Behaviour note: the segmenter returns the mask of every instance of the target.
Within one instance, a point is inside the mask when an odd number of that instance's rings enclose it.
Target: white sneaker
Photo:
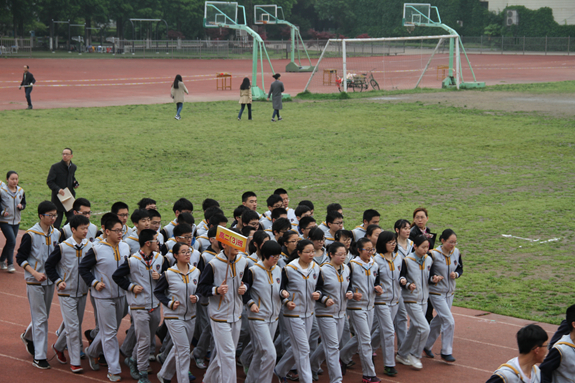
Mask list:
[[[206,369],[207,367],[204,360],[200,358],[193,358],[195,359],[195,363],[197,367],[197,368],[202,369]]]
[[[396,357],[396,361],[404,365],[408,366],[412,365],[412,361],[410,357],[409,356],[405,358],[397,354]]]
[[[9,273],[13,273],[15,272],[15,268],[14,268],[13,264],[9,265],[8,266],[7,270]]]
[[[7,269],[7,265],[6,261],[1,261],[0,264],[0,268],[1,270],[5,270]]]
[[[422,369],[422,364],[419,358],[418,358],[413,355],[409,355],[408,357],[409,357],[411,361],[411,364],[414,368],[418,369]]]

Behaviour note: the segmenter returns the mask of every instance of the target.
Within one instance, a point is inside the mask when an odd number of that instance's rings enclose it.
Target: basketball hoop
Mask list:
[[[262,22],[265,26],[268,22],[267,20],[262,20]]]
[[[415,25],[413,24],[406,24],[405,26],[406,28],[408,33],[410,34],[414,31],[415,27]]]

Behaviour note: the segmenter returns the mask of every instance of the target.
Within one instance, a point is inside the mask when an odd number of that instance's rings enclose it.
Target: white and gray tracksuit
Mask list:
[[[130,254],[135,254],[139,252],[140,248],[139,240],[139,236],[136,230],[133,230],[128,237],[124,239],[124,243],[125,242],[129,245],[130,249]]]
[[[361,293],[362,297],[357,302],[354,298],[348,302],[348,312],[350,315],[350,324],[354,328],[356,336],[351,339],[340,352],[347,357],[342,359],[345,363],[350,361],[352,353],[357,348],[362,366],[363,375],[367,377],[376,377],[374,365],[372,360],[371,333],[374,318],[375,288],[379,283],[378,264],[372,259],[367,263],[363,262],[359,257],[355,257],[349,264],[351,271],[351,284],[353,293]]]
[[[21,221],[21,211],[17,206],[21,203],[25,209],[26,203],[25,192],[21,187],[17,186],[16,192],[12,192],[6,184],[2,184],[0,187],[0,200],[2,203],[0,206],[0,222],[9,224],[10,225],[18,225]]]
[[[164,270],[165,259],[161,254],[154,252],[147,258],[140,250],[128,258],[113,274],[113,279],[115,283],[123,289],[127,291],[126,298],[130,309],[134,334],[136,342],[132,351],[132,359],[137,363],[138,371],[143,372],[147,372],[149,366],[150,344],[154,340],[155,334],[161,319],[161,315],[159,307],[159,301],[153,293],[158,281],[152,278],[152,274],[154,271],[161,275]],[[134,293],[134,288],[139,285],[144,289],[139,293]]]
[[[48,325],[48,320],[55,287],[52,281],[48,278],[42,282],[38,282],[28,271],[25,271],[25,279],[27,286],[27,294],[30,306],[31,316],[31,324],[25,332],[24,338],[34,342],[35,350],[35,354],[34,359],[39,360],[47,359]],[[61,233],[50,226],[47,234],[44,233],[42,228],[38,222],[23,235],[20,246],[17,253],[16,259],[19,266],[23,268],[29,265],[35,270],[40,273],[46,274],[45,267],[45,263],[59,241]]]
[[[197,304],[197,317],[196,322],[195,337],[198,341],[192,353],[194,358],[204,359],[208,352],[208,350],[213,343],[212,331],[208,311],[208,307],[209,301],[208,297],[200,296],[200,301],[198,306]],[[201,254],[198,266],[201,274],[206,266],[217,254],[211,246]]]
[[[197,229],[196,234],[198,236],[205,235],[208,231],[208,222],[204,219],[197,225]]]
[[[517,356],[506,363],[501,365],[493,374],[492,379],[495,375],[500,378],[502,382],[507,383],[525,383],[526,380],[524,378],[523,373],[519,365]],[[530,383],[541,383],[541,378],[540,369],[535,365],[533,365],[531,373],[531,378]],[[557,383],[569,382],[573,381],[570,379],[564,381],[560,381]]]
[[[540,365],[542,381],[551,381],[554,383],[572,383],[575,376],[575,345],[569,333],[562,336],[553,346],[544,362]]]
[[[158,375],[165,379],[172,380],[175,371],[178,382],[189,383],[189,378],[188,374],[190,362],[190,347],[193,335],[196,315],[196,304],[191,303],[190,296],[194,295],[199,299],[197,292],[200,276],[200,272],[196,267],[190,266],[188,271],[180,270],[177,264],[165,271],[159,281],[154,292],[156,297],[164,306],[164,318],[174,344]],[[180,303],[178,307],[174,308],[175,301]]]
[[[88,290],[88,286],[81,277],[79,271],[79,266],[84,256],[92,248],[92,242],[85,238],[79,245],[73,238],[68,238],[67,240],[57,245],[45,264],[47,277],[58,287],[63,281],[67,286],[62,290],[57,290],[58,299],[60,303],[64,326],[64,330],[60,332],[55,348],[59,351],[63,351],[67,345],[71,365],[76,366],[81,366],[80,355],[82,348],[82,335],[81,326],[83,319],[86,303]]]
[[[231,262],[222,251],[211,260],[202,271],[199,288],[200,295],[209,297],[208,311],[216,350],[216,357],[212,359],[204,377],[204,383],[235,383],[237,379],[236,372],[236,350],[241,328],[241,316],[243,307],[242,296],[238,293],[247,264],[246,259],[238,254]],[[228,287],[228,292],[224,295],[218,295],[217,288],[225,282]]]
[[[396,333],[397,341],[397,345],[398,349],[399,349],[407,333],[407,313],[403,299],[402,293],[400,297],[399,305],[397,313],[395,317],[394,324]],[[413,241],[408,239],[407,240],[407,244],[405,249],[397,242],[397,251],[402,260],[413,252]]]
[[[436,249],[430,251],[433,259],[433,265],[431,271],[431,275],[443,276],[442,280],[436,284],[430,283],[429,288],[429,298],[437,314],[430,323],[430,331],[425,348],[431,350],[440,333],[441,333],[441,355],[451,355],[453,343],[455,322],[451,311],[456,285],[456,279],[451,279],[450,274],[454,271],[457,279],[463,274],[463,266],[460,251],[455,247],[450,254],[445,254],[441,245]]]
[[[278,323],[278,319],[282,304],[280,296],[281,277],[282,271],[280,267],[275,266],[269,271],[264,265],[262,260],[248,269],[243,279],[244,283],[248,289],[243,299],[248,308],[247,312],[253,350],[253,359],[256,363],[251,363],[245,382],[249,383],[264,382],[271,382],[273,378],[273,372],[277,356],[274,344],[274,338]],[[259,309],[259,313],[254,313],[250,309],[255,304]]]
[[[419,359],[420,359],[430,331],[429,325],[425,317],[429,293],[429,287],[430,271],[434,260],[429,256],[425,254],[421,259],[414,253],[403,259],[400,275],[400,279],[405,278],[407,282],[405,286],[402,285],[402,294],[407,312],[410,318],[410,326],[403,343],[398,351],[398,355],[405,358],[410,354]],[[412,292],[408,287],[414,283],[416,287]]]
[[[310,361],[312,370],[317,372],[324,360],[327,360],[328,371],[330,379],[330,383],[342,383],[342,373],[340,363],[340,358],[339,347],[344,329],[348,300],[345,294],[352,291],[351,276],[351,269],[347,266],[342,264],[338,270],[331,263],[325,263],[321,268],[321,273],[316,288],[321,293],[321,297],[316,303],[316,315],[318,326],[322,341],[321,345],[315,351],[312,356]],[[330,298],[334,303],[329,308],[326,304]]]
[[[299,259],[295,259],[282,270],[281,290],[289,293],[289,298],[282,298],[284,322],[291,341],[291,347],[285,353],[276,366],[276,373],[284,378],[295,362],[299,376],[299,381],[305,383],[312,383],[312,378],[310,360],[310,349],[309,340],[313,323],[315,304],[312,295],[316,290],[316,286],[320,273],[320,268],[315,262],[311,262],[307,269],[303,270],[299,263]],[[285,304],[290,301],[296,304],[294,310],[289,310]]]
[[[395,367],[394,335],[395,331],[394,324],[394,320],[398,311],[401,298],[401,287],[399,281],[400,272],[402,265],[402,257],[397,252],[392,255],[392,261],[388,260],[381,254],[376,254],[374,258],[379,266],[379,282],[383,290],[383,294],[375,297],[375,313],[379,326],[379,338],[382,350],[384,365],[387,367]]]
[[[117,333],[122,319],[127,313],[125,291],[118,286],[112,279],[112,275],[125,261],[130,255],[129,246],[121,240],[116,247],[104,240],[92,247],[84,257],[79,267],[82,278],[91,288],[91,293],[96,304],[98,315],[99,332],[93,342],[86,350],[87,357],[96,358],[102,351],[108,364],[108,373],[117,375],[121,373],[121,368],[119,362],[119,347]],[[105,286],[101,291],[97,291],[95,287],[98,282],[103,282]]]
[[[264,230],[271,230],[273,223],[271,217],[271,211],[268,210],[268,211],[261,216],[260,221],[259,221]]]
[[[352,230],[353,235],[354,237],[354,241],[356,242],[360,239],[365,237],[366,235],[366,229],[363,224],[362,225],[356,226],[356,228]]]
[[[92,223],[90,223],[88,229],[88,234],[87,232],[86,238],[88,241],[93,242],[96,240],[96,235],[98,231],[98,227]],[[72,233],[71,228],[69,223],[62,227],[61,231],[63,236],[63,240],[67,239],[71,237],[72,237]]]

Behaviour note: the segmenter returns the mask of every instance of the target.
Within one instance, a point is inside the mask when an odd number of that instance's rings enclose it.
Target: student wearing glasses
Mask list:
[[[106,239],[94,245],[84,257],[79,266],[80,273],[86,284],[92,288],[91,293],[94,297],[98,315],[99,332],[89,347],[85,349],[85,353],[89,359],[90,367],[94,370],[99,370],[97,358],[102,350],[108,365],[108,372],[107,376],[110,381],[120,381],[121,368],[119,362],[119,348],[117,333],[122,319],[127,313],[125,292],[112,279],[112,275],[125,261],[130,255],[130,247],[121,239],[124,231],[122,223],[119,218],[111,218],[105,223]]]
[[[111,213],[116,214],[122,225],[122,240],[128,237],[131,231],[129,227],[126,224],[128,220],[129,214],[129,208],[127,204],[120,201],[113,204],[111,208]]]
[[[261,260],[248,269],[243,278],[244,284],[247,289],[242,299],[248,308],[248,319],[251,336],[251,343],[254,350],[252,359],[257,363],[251,363],[245,381],[249,383],[262,382],[272,382],[273,372],[276,361],[276,350],[274,344],[274,338],[278,324],[278,319],[281,308],[280,288],[282,269],[277,264],[281,251],[280,245],[273,241],[267,241],[261,247]]]
[[[336,211],[329,211],[326,217],[325,222],[329,229],[325,234],[326,238],[325,239],[325,247],[328,247],[331,243],[335,242],[335,233],[339,230],[343,229],[343,215]]]
[[[463,267],[461,254],[458,248],[455,247],[457,243],[457,237],[454,231],[450,229],[446,229],[441,233],[440,240],[442,245],[430,252],[433,259],[433,265],[431,269],[431,275],[437,275],[444,278],[436,284],[429,285],[429,297],[433,306],[437,313],[430,324],[430,331],[424,351],[427,357],[433,358],[432,348],[440,333],[441,333],[441,358],[447,362],[455,362],[452,352],[455,322],[451,310],[456,287],[456,279],[460,278],[463,273]]]
[[[129,367],[132,378],[139,379],[139,383],[149,383],[148,372],[151,343],[155,336],[161,317],[158,298],[153,294],[154,290],[161,275],[166,268],[167,264],[164,257],[158,251],[157,231],[146,228],[139,230],[139,222],[135,223],[138,230],[138,249],[113,273],[112,277],[115,283],[127,292],[127,301],[131,310],[132,324],[135,334],[136,343],[132,351],[124,361]],[[138,212],[147,211],[143,209],[137,209],[132,216]]]
[[[325,241],[325,232],[318,227],[314,227],[309,233],[309,238],[312,242],[314,247],[314,261],[320,266],[325,263],[329,262],[329,257],[327,256],[327,252],[325,246],[324,247]]]
[[[23,235],[20,246],[17,253],[16,260],[18,264],[25,272],[25,279],[27,286],[27,294],[29,302],[32,322],[21,336],[22,340],[26,343],[28,352],[33,354],[33,365],[41,369],[49,369],[50,365],[47,361],[48,327],[48,319],[54,292],[54,283],[48,279],[45,270],[45,262],[59,242],[61,233],[52,226],[58,217],[57,207],[51,201],[42,201],[38,207],[38,213],[39,221]]]
[[[131,216],[131,220],[134,225],[135,230],[131,230],[130,235],[124,240],[130,247],[130,254],[136,254],[140,250],[139,235],[142,231],[149,228],[150,223],[150,219],[148,211],[144,209],[138,209],[133,212]]]
[[[350,323],[354,328],[356,336],[349,341],[341,351],[342,359],[342,363],[346,366],[350,364],[353,353],[357,350],[359,354],[362,367],[363,376],[362,383],[380,382],[376,375],[374,364],[372,359],[371,332],[374,316],[374,305],[376,295],[381,295],[383,291],[379,283],[378,264],[374,261],[373,256],[375,249],[370,240],[366,238],[361,238],[357,244],[359,255],[352,260],[349,264],[351,271],[351,283],[353,295],[353,299],[348,302],[348,311],[350,315]]]
[[[72,210],[74,215],[82,215],[90,219],[92,213],[91,208],[91,203],[85,198],[79,198],[74,201]],[[90,222],[88,229],[87,237],[88,241],[93,242],[97,236],[98,227]],[[70,224],[66,224],[61,230],[63,240],[70,238],[72,236],[72,232]]]

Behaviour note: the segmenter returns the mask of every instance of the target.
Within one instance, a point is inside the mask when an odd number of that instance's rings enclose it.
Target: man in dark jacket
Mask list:
[[[47,178],[47,185],[52,191],[51,201],[57,206],[58,217],[54,224],[54,227],[60,228],[63,216],[66,215],[67,221],[73,216],[73,212],[72,208],[68,213],[58,198],[58,194],[64,195],[64,189],[68,188],[73,196],[75,196],[75,190],[79,185],[75,178],[76,165],[71,162],[73,155],[71,148],[65,148],[62,153],[62,161],[52,165]]]
[[[24,65],[24,70],[23,79],[19,87],[20,90],[23,86],[25,89],[25,94],[28,105],[27,109],[33,109],[32,103],[31,102],[31,98],[30,94],[31,94],[33,87],[33,83],[34,85],[36,81],[32,73],[29,72],[29,67],[28,65]]]

